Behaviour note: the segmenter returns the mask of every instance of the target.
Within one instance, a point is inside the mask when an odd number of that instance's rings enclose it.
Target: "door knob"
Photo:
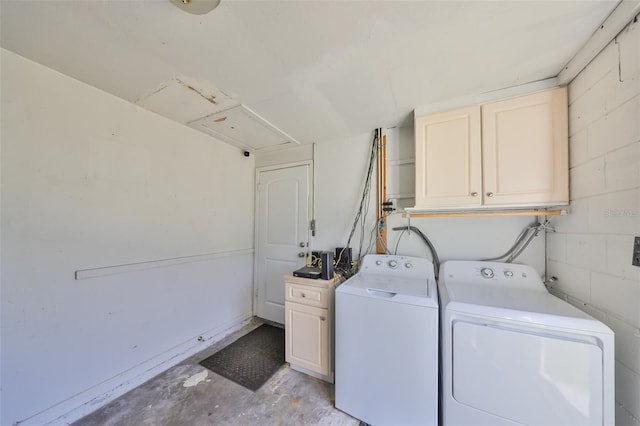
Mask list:
[[[306,243],[304,242],[300,242],[299,245],[302,249],[303,248],[306,246]]]
[[[476,191],[472,192],[471,191],[471,195],[474,197],[477,197],[478,196],[478,192],[474,192]]]
[[[493,197],[494,195],[494,193],[492,192],[488,192],[485,194],[489,197]]]
[[[305,257],[305,253],[303,252],[299,252],[298,255],[298,257],[302,258]]]

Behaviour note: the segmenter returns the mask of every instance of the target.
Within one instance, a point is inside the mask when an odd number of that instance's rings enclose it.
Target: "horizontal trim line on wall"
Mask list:
[[[206,261],[223,258],[253,254],[255,249],[249,248],[247,249],[221,251],[204,254],[186,256],[164,259],[140,262],[135,263],[76,270],[74,276],[76,280],[80,280],[100,277],[117,274],[126,273],[142,270],[175,265],[185,263]]]

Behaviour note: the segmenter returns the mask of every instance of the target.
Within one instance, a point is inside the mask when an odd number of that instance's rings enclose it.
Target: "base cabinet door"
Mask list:
[[[285,347],[286,361],[290,363],[324,375],[330,375],[329,354],[329,340],[330,320],[327,309],[287,302],[285,306]]]

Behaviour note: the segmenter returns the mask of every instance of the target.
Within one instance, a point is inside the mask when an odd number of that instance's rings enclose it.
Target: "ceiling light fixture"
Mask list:
[[[182,10],[189,13],[199,15],[205,14],[213,10],[219,5],[221,0],[170,0],[173,4]]]

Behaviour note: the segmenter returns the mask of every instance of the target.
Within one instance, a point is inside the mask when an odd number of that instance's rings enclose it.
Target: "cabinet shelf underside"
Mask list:
[[[532,209],[528,210],[511,210],[489,211],[423,211],[407,212],[402,214],[403,218],[409,217],[413,218],[430,217],[428,218],[443,217],[469,217],[492,216],[554,216],[567,214],[567,210],[558,209],[552,210],[543,210]]]

